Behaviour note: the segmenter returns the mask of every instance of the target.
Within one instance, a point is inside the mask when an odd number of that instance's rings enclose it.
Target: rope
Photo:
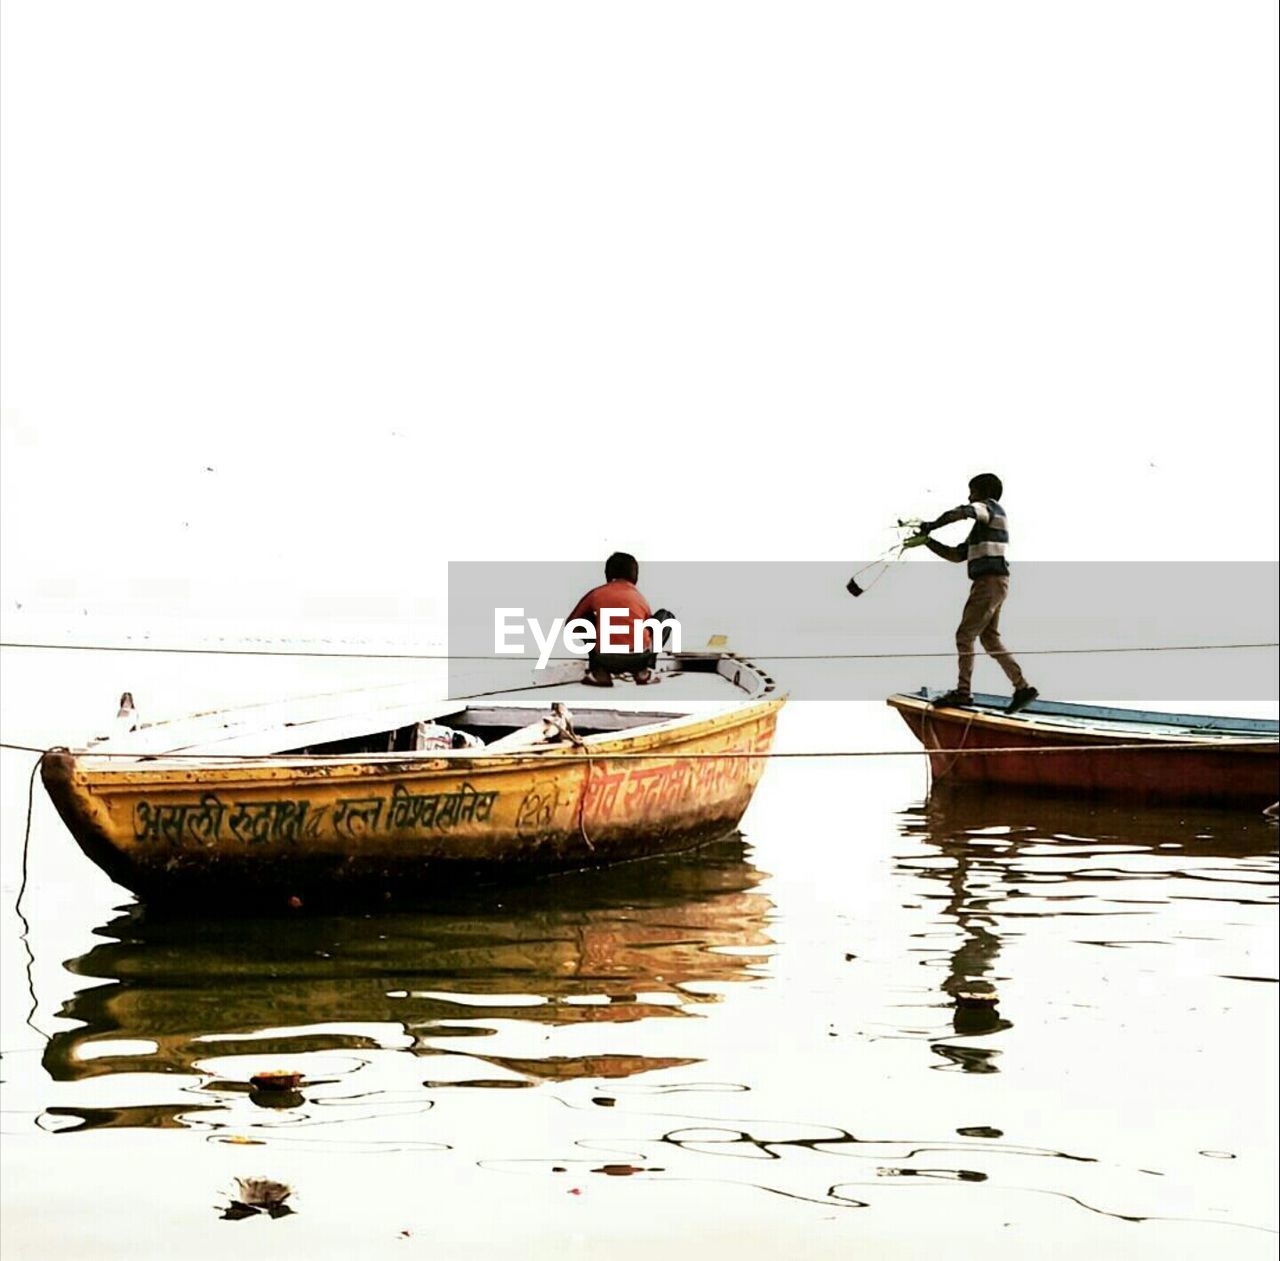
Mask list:
[[[112,645],[108,644],[66,644],[6,641],[0,643],[0,649],[113,652],[182,655],[210,655],[372,660],[527,662],[530,658],[477,654],[420,653],[396,651],[364,652],[317,650]],[[1208,644],[1155,645],[1070,648],[1019,649],[1017,656],[1155,653],[1274,649],[1280,647],[1280,641]],[[778,661],[823,660],[898,660],[951,658],[955,656],[955,649],[945,651],[854,653],[770,653],[736,652],[736,656],[757,660]],[[583,661],[582,656],[551,656],[548,661]],[[480,696],[496,693],[476,693]]]
[[[41,754],[33,765],[28,784],[26,820],[21,855],[21,879],[14,906],[22,926],[20,936],[26,955],[26,979],[31,1004],[24,1021],[43,1041],[48,1042],[48,1036],[34,1023],[38,1005],[34,981],[34,957],[29,940],[30,924],[22,908],[29,881],[29,855],[34,796],[34,786],[36,775],[44,761],[45,751],[35,750]]]
[[[548,722],[577,749],[581,750],[586,758],[586,767],[579,792],[576,810],[576,819],[579,832],[589,852],[594,852],[595,847],[588,834],[585,824],[585,804],[588,794],[594,762],[591,752],[587,747],[583,738],[574,730],[567,712],[563,706],[553,705],[553,711],[549,720],[544,719],[544,733]]]
[[[1241,643],[1133,646],[1111,646],[1080,648],[1019,649],[1017,656],[1185,652],[1280,648],[1280,642]],[[951,658],[956,656],[955,649],[944,651],[877,653],[758,654],[752,653],[737,654],[751,659],[772,660],[836,660],[919,659]]]
[[[1042,755],[1103,751],[1116,752],[1131,751],[1233,749],[1280,745],[1274,737],[1261,736],[1197,741],[1162,741],[1041,746],[1006,746],[987,748],[879,750],[764,751],[682,752],[670,749],[651,752],[592,752],[579,755],[536,749],[486,756],[480,751],[478,757],[497,766],[524,760],[554,758],[558,765],[600,760],[619,761],[690,760],[788,760],[917,757],[943,753],[959,757],[1009,754]],[[127,759],[137,762],[164,762],[184,759],[233,765],[280,761],[302,764],[342,764],[357,760],[371,764],[382,762],[404,763],[407,754],[339,754],[319,755],[279,754],[153,753],[97,752],[81,749],[74,756],[97,759]],[[69,751],[0,741],[0,749],[42,754]]]
[[[903,543],[897,543],[886,549],[882,554],[859,569],[852,576],[851,581],[856,583],[862,575],[879,566],[879,572],[871,579],[864,584],[859,584],[861,594],[865,594],[875,586],[896,563],[902,560],[904,548]]]
[[[925,795],[927,799],[933,788],[934,781],[942,779],[953,770],[959,757],[966,751],[971,753],[977,750],[965,750],[965,745],[977,711],[971,711],[961,736],[960,744],[954,750],[944,750],[955,754],[944,770],[935,772],[932,757],[926,763],[926,772]],[[930,749],[929,742],[931,732],[932,706],[925,708],[922,714],[922,737],[921,742],[925,747],[924,751],[933,752],[942,755],[943,749]],[[1073,746],[1078,749],[1083,746]]]
[[[920,742],[927,750],[930,736],[931,706],[926,706],[922,714],[922,726]],[[925,790],[924,797],[927,802],[933,789],[932,760],[925,761]]]
[[[977,711],[971,711],[962,733],[960,741],[954,750],[946,750],[953,754],[945,769],[934,773],[936,779],[941,780],[953,770],[960,756],[966,752],[965,746],[974,721],[977,715]],[[926,723],[928,719],[926,710]],[[932,760],[930,766],[932,771]]]
[[[589,788],[594,765],[591,755],[587,753],[586,762],[586,767],[578,800],[577,811],[577,818],[578,828],[584,842],[590,852],[594,852],[595,847],[588,834],[585,825],[585,804]]]

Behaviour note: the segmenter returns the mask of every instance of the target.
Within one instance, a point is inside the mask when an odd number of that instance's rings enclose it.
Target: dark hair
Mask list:
[[[634,583],[638,578],[639,567],[635,557],[630,554],[622,552],[614,552],[607,560],[605,566],[605,581],[624,580]]]
[[[970,479],[969,489],[981,499],[1001,499],[1003,492],[1003,486],[1000,478],[992,473],[982,473]]]

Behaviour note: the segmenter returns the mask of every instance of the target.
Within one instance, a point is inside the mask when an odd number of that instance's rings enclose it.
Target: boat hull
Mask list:
[[[936,708],[915,696],[894,696],[888,700],[928,751],[932,773],[936,784],[1016,787],[1025,790],[1089,796],[1125,797],[1139,802],[1190,803],[1262,810],[1280,797],[1280,746],[1273,740],[1174,741],[1141,733],[1032,728],[1016,720],[967,709]]]
[[[469,757],[390,757],[327,761],[182,762],[175,759],[114,765],[89,756],[54,750],[43,757],[42,779],[59,813],[85,853],[119,883],[145,896],[226,897],[266,902],[320,888],[374,886],[384,894],[457,887],[459,880],[509,880],[678,852],[721,837],[736,828],[764,769],[765,758],[740,755],[768,753],[782,700],[772,699],[650,733],[537,753]]]

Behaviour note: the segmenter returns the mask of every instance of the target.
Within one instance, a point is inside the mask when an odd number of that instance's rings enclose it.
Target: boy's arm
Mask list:
[[[989,512],[985,504],[965,504],[944,512],[936,520],[923,522],[919,528],[921,533],[927,535],[932,531],[960,520],[968,519],[989,520]],[[954,563],[959,563],[967,560],[967,548],[963,546],[950,546],[939,542],[930,537],[925,542],[930,551],[942,558]]]
[[[925,544],[930,551],[942,558],[955,563],[964,562],[967,557],[967,549],[963,546],[949,546],[941,543],[930,537],[925,540]]]
[[[984,524],[990,521],[990,511],[985,503],[978,502],[961,505],[945,512],[932,521],[922,523],[920,527],[921,532],[926,534],[934,530],[955,522],[966,519],[976,520]]]

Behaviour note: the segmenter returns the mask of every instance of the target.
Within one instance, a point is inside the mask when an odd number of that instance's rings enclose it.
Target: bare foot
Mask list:
[[[637,685],[651,685],[656,684],[661,681],[651,669],[644,669],[634,674],[634,680]]]

